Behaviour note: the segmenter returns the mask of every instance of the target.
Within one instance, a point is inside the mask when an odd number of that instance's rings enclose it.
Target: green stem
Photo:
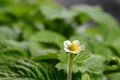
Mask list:
[[[70,56],[68,62],[68,69],[67,80],[72,80],[72,64],[74,56],[74,55],[70,53]]]

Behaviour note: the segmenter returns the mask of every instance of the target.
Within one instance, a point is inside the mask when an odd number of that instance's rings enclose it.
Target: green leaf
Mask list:
[[[120,48],[119,50],[120,46],[120,42],[119,44],[120,38],[119,36],[118,38],[117,38],[108,45],[111,46],[112,46],[114,50],[114,53],[118,56],[120,57]]]
[[[50,48],[52,47],[48,48],[48,45],[47,47],[44,45],[40,43],[36,42],[32,42],[34,41],[30,42],[29,43],[29,49],[31,56],[32,59],[36,61],[44,60],[48,60],[53,59],[51,60],[56,59],[58,59],[58,56],[57,56],[60,52],[60,51],[54,48]]]
[[[41,8],[40,9],[43,15],[48,19],[53,19],[59,16],[61,13],[62,8],[60,6],[56,5],[43,5],[39,7]]]
[[[25,51],[27,51],[27,43],[25,42],[19,42],[12,40],[7,40],[6,39],[5,44],[7,44],[6,47],[7,45],[6,51],[8,49],[12,49],[17,51],[21,53],[21,55],[25,57],[29,57],[29,54]]]
[[[120,73],[118,72],[119,73],[114,73],[107,75],[108,79],[111,80],[120,80]]]
[[[76,73],[81,71],[81,73],[83,68],[81,67],[86,59],[89,57],[90,53],[88,52],[82,52],[77,55],[75,55],[75,57],[73,61],[73,72]],[[55,66],[58,70],[65,70],[63,71],[67,72],[67,68],[69,56],[69,52],[68,54],[64,52],[63,52],[59,54],[58,53],[58,58],[60,62]],[[83,70],[83,72],[84,72],[84,71]]]
[[[107,59],[98,55],[92,55],[86,60],[85,61],[83,65],[84,68],[87,68],[85,69],[94,73],[101,74],[103,70],[104,71],[106,68],[106,63],[105,65],[106,60]],[[97,65],[96,66],[96,64],[97,64]]]
[[[8,9],[9,13],[10,13],[19,18],[25,16],[27,13],[28,15],[28,13],[32,7],[30,5],[22,4],[14,4],[10,6],[9,7],[9,11]]]
[[[17,39],[18,38],[18,34],[11,28],[6,26],[0,26],[0,39]]]
[[[13,78],[14,77],[10,78],[0,78],[2,80],[36,80],[32,78],[15,78],[17,77]]]
[[[120,32],[119,30],[117,21],[111,16],[103,11],[101,8],[102,7],[96,7],[98,6],[95,7],[86,5],[82,5],[80,6],[74,6],[70,9],[73,11],[77,14],[78,14],[82,13],[83,15],[83,13],[87,15],[88,17],[89,15],[89,18],[93,20],[99,27],[100,32],[104,40],[108,43],[110,43],[110,41],[111,41],[118,37]],[[106,35],[106,30],[108,32]]]
[[[87,51],[83,52],[82,52],[77,55],[74,60],[77,65],[78,63],[80,67],[80,63],[82,66],[84,61],[85,60],[90,57],[91,53]]]
[[[7,49],[6,51],[2,52],[0,52],[0,64],[9,64],[15,61],[23,58],[20,53],[21,52],[15,51],[17,50]]]
[[[96,54],[98,54],[102,56],[108,58],[106,59],[110,59],[112,56],[116,56],[115,55],[107,45],[106,47],[106,43],[101,40],[99,40],[98,38],[98,41],[96,37],[96,40],[95,37],[91,37],[90,43],[92,47],[92,51]],[[101,35],[100,37],[99,35],[97,36],[101,38],[100,39],[102,39]]]
[[[0,41],[0,51],[1,49],[0,54],[0,64],[8,64],[20,59],[24,58],[28,58],[29,57],[28,52],[27,54],[22,45],[22,44],[19,43],[15,41],[9,40],[5,40],[7,41]]]
[[[63,49],[63,43],[65,40],[65,38],[61,35],[57,33],[50,31],[42,31],[44,32],[39,32],[31,36],[30,41],[34,41],[46,43],[53,43],[57,45],[58,46]]]
[[[92,74],[94,73],[90,74],[91,80],[106,80],[107,79],[106,76],[105,76],[102,74],[97,75],[99,74]]]
[[[0,77],[1,75],[4,80],[6,78],[11,79],[19,79],[21,80],[22,78],[26,80],[30,79],[28,80],[34,80],[32,79],[37,80],[55,80],[58,78],[54,75],[56,75],[55,73],[55,69],[53,68],[54,67],[46,63],[40,63],[34,62],[30,60],[18,60],[20,61],[16,61],[13,65],[9,65],[2,70],[0,68]]]
[[[88,75],[90,74],[84,73],[82,76],[81,80],[91,80],[90,76]]]
[[[64,52],[63,52],[59,54],[58,53],[58,58],[60,62],[58,64],[57,63],[55,67],[59,70],[65,70],[63,71],[67,72],[67,66],[68,62],[69,54],[68,54]]]

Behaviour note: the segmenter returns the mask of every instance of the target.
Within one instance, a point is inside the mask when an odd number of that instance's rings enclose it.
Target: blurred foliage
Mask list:
[[[73,71],[73,80],[104,80],[105,77],[109,80],[120,80],[120,43],[120,30],[116,20],[109,14],[104,12],[102,8],[98,6],[80,5],[72,6],[71,8],[67,9],[62,6],[55,3],[51,0],[0,0],[0,80],[66,80],[66,70],[67,62],[69,55],[63,51],[63,43],[66,39],[73,40],[77,39],[86,46],[86,51],[78,54],[74,60]]]

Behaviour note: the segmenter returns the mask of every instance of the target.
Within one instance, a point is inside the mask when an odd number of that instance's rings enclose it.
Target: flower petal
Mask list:
[[[71,51],[71,53],[75,54],[79,53],[76,51]]]
[[[68,48],[64,47],[64,49],[66,52],[70,52],[70,50]]]
[[[64,40],[64,45],[65,47],[69,47],[71,45],[71,41],[67,40],[65,42]]]
[[[86,48],[85,47],[82,43],[82,45],[80,45],[81,52],[82,51]]]
[[[77,40],[75,40],[71,43],[77,44],[79,47],[80,43],[78,40]]]
[[[68,51],[71,53],[75,54],[79,53],[79,50],[75,50],[77,51]]]

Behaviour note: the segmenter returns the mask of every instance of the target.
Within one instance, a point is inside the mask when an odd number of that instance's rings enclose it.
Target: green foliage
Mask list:
[[[91,80],[89,74],[85,73],[84,75],[83,73],[81,80]]]
[[[66,39],[73,40],[78,40],[85,45],[85,51],[75,55],[73,66],[72,70],[73,80],[103,80],[105,77],[109,80],[120,80],[119,76],[120,68],[120,35],[120,31],[119,26],[114,18],[103,10],[100,6],[79,5],[73,6],[69,9],[67,9],[62,6],[57,4],[50,0],[0,0],[0,80],[66,80],[67,76],[66,74],[68,61],[69,53],[65,53],[63,43]],[[86,24],[85,26],[84,28],[84,24]]]
[[[18,35],[14,30],[15,29],[12,29],[6,26],[0,26],[0,38],[3,39],[17,39]]]
[[[51,31],[45,31],[43,32],[39,32],[34,35],[31,36],[30,40],[32,41],[36,41],[44,43],[51,43],[55,44],[60,48],[62,48],[64,40],[66,39],[61,35]],[[47,37],[47,38],[46,39],[46,37]]]
[[[109,74],[108,77],[109,80],[119,80],[120,75],[119,71],[118,73]]]
[[[1,71],[0,75],[4,78],[2,79],[7,78],[9,79],[10,76],[10,79],[14,78],[18,79],[21,78],[20,80],[25,79],[25,80],[30,79],[37,80],[35,79],[42,80],[56,80],[55,72],[54,68],[50,65],[46,63],[39,63],[31,61],[25,60],[21,60],[17,61],[14,63],[10,65],[8,65],[8,66],[3,68],[4,70],[1,69]]]

